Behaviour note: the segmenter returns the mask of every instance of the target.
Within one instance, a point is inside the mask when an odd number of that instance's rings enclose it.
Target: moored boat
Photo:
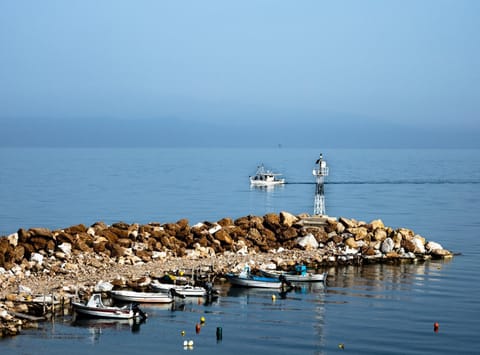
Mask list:
[[[283,174],[275,173],[270,170],[265,168],[263,164],[258,167],[255,175],[249,177],[250,183],[253,186],[269,186],[281,184],[285,184],[285,178],[278,178]]]
[[[263,269],[259,270],[261,274],[267,277],[278,278],[283,277],[286,281],[293,282],[325,282],[328,274],[327,272],[321,273],[320,274],[307,272],[306,267],[302,265],[302,266],[297,267],[295,271],[287,271],[265,270]]]
[[[279,289],[282,285],[282,281],[278,278],[264,277],[266,276],[259,276],[251,274],[250,269],[247,265],[243,271],[238,274],[228,273],[225,275],[231,284],[237,286],[249,287],[266,288],[277,288]]]
[[[169,303],[173,302],[173,298],[170,294],[161,292],[141,292],[125,290],[113,290],[108,293],[116,300],[126,302],[151,303]]]
[[[100,293],[94,293],[86,303],[76,302],[72,302],[72,306],[74,310],[78,315],[82,315],[90,317],[105,318],[126,319],[130,319],[139,316],[143,317],[146,315],[135,304],[131,304],[120,307],[116,306],[108,306],[104,305]]]
[[[154,292],[160,292],[167,293],[173,290],[175,294],[185,297],[202,297],[207,295],[207,291],[204,287],[198,286],[188,285],[179,285],[157,282],[159,281],[155,280],[150,284],[150,286]]]

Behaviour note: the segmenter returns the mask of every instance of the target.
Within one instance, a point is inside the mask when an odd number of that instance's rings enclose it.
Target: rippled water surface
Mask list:
[[[272,300],[273,291],[248,290],[229,288],[228,284],[218,284],[222,296],[210,305],[198,300],[172,307],[144,307],[151,317],[141,326],[104,321],[73,323],[70,316],[42,324],[39,330],[25,330],[21,336],[0,340],[0,352],[7,354],[34,354],[175,353],[180,352],[240,354],[328,354],[342,352],[357,354],[477,354],[480,347],[479,305],[480,233],[478,213],[480,205],[480,150],[331,150],[322,152],[330,167],[330,175],[325,186],[327,214],[368,221],[379,218],[388,226],[408,228],[458,254],[451,260],[395,265],[370,265],[330,268],[326,287],[308,285]],[[312,212],[314,187],[311,169],[320,151],[276,149],[269,150],[119,149],[0,149],[0,235],[7,235],[22,227],[44,226],[55,229],[79,223],[90,224],[100,220],[110,223],[122,220],[129,223],[170,222],[187,217],[191,224],[206,220],[214,221],[226,216],[236,217],[285,210],[295,213]],[[289,184],[270,190],[250,189],[247,178],[261,162],[283,173]],[[195,334],[195,325],[203,315],[207,319],[199,334]],[[193,349],[183,349],[185,339],[195,340]],[[216,327],[222,327],[223,340],[216,340]],[[440,324],[438,332],[433,331],[434,321]]]

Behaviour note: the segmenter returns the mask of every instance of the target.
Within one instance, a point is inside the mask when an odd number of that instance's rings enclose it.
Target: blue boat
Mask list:
[[[276,278],[261,276],[254,275],[250,273],[250,268],[247,264],[242,272],[238,274],[228,273],[226,275],[227,278],[232,285],[245,287],[268,288],[277,288],[279,289],[282,285],[282,281],[280,281],[278,277]]]

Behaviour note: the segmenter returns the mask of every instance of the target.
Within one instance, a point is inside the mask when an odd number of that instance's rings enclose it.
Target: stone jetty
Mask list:
[[[32,316],[28,301],[39,295],[48,295],[63,303],[80,291],[90,292],[101,282],[110,282],[116,287],[127,287],[134,288],[140,284],[145,286],[154,278],[176,270],[207,270],[212,279],[220,277],[225,273],[239,270],[248,262],[252,268],[267,266],[286,270],[301,262],[314,269],[341,264],[390,263],[452,257],[452,253],[434,241],[430,241],[406,228],[392,228],[384,225],[381,220],[364,222],[342,217],[295,215],[285,212],[257,216],[251,215],[234,219],[224,218],[216,222],[202,222],[191,226],[186,218],[173,223],[131,224],[120,222],[110,225],[100,222],[87,226],[80,224],[57,230],[42,228],[19,229],[16,233],[0,237],[0,336],[14,335],[27,326],[35,324],[36,316]],[[43,301],[43,309],[50,303]]]

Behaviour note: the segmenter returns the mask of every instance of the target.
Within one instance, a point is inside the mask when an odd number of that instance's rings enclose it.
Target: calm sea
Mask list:
[[[0,148],[0,235],[7,235],[19,229],[42,226],[55,229],[81,223],[88,225],[98,221],[109,223],[123,221],[130,223],[171,222],[186,218],[193,224],[203,221],[216,221],[224,217],[236,218],[252,214],[258,215],[285,210],[295,214],[313,211],[314,181],[311,171],[321,152],[331,169],[325,187],[327,214],[367,221],[379,218],[393,228],[406,227],[458,254],[453,260],[412,264],[330,268],[327,288],[308,286],[283,298],[272,299],[272,291],[230,289],[227,285],[220,286],[222,297],[210,305],[197,300],[172,308],[144,307],[151,316],[139,328],[116,322],[91,322],[76,324],[68,317],[42,324],[39,330],[25,330],[21,336],[0,340],[0,353],[5,354],[84,354],[177,353],[191,351],[200,354],[330,354],[344,352],[359,354],[477,354],[480,350],[480,276],[480,150],[352,150],[270,149],[19,149]],[[269,190],[250,188],[248,178],[260,163],[284,174],[289,184]],[[195,326],[202,316],[207,319],[199,334],[195,334]],[[183,340],[194,340],[194,349],[184,349]],[[215,330],[222,327],[223,339],[217,342]],[[438,332],[433,331],[434,321],[440,324]]]

